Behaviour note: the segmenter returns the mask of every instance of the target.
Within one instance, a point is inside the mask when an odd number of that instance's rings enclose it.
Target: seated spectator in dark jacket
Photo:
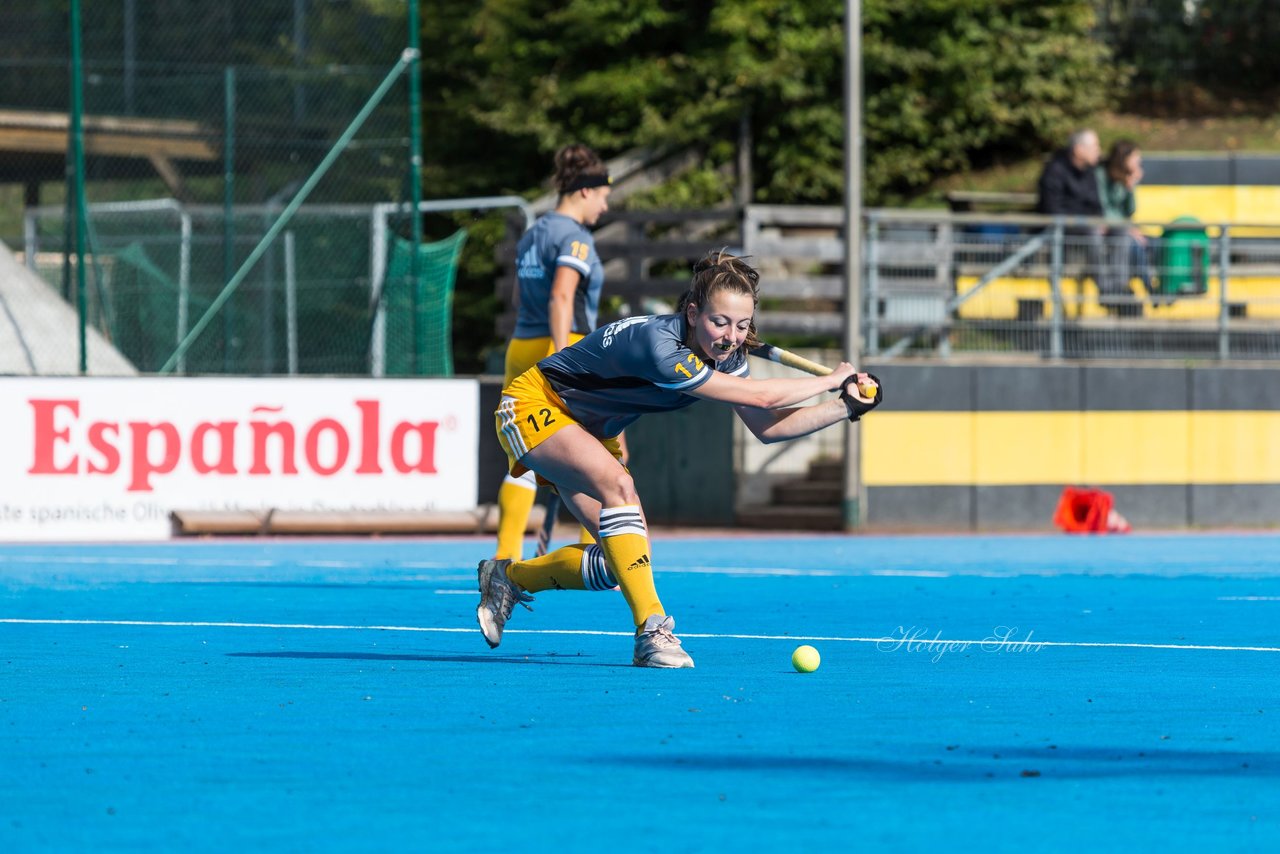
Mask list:
[[[1103,212],[1095,170],[1101,157],[1101,148],[1096,131],[1085,129],[1072,135],[1066,147],[1056,152],[1046,164],[1038,182],[1038,212],[1048,215],[1100,218]],[[1129,288],[1105,262],[1105,229],[1099,226],[1068,225],[1063,230],[1068,255],[1077,254],[1082,247],[1086,261],[1085,275],[1094,279],[1099,291],[1101,303],[1109,310],[1132,295]]]
[[[1046,164],[1038,183],[1039,196],[1037,211],[1044,214],[1101,217],[1103,212],[1094,171],[1102,154],[1097,134],[1087,129],[1073,134],[1066,147],[1056,152]]]

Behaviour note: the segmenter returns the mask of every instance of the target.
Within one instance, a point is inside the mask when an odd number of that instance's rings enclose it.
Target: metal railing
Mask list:
[[[1169,223],[1119,223],[1093,219],[872,208],[863,215],[863,335],[865,355],[879,357],[992,353],[1057,359],[1100,358],[1280,359],[1280,224],[1204,223],[1182,219]],[[761,311],[762,329],[839,337],[843,294],[841,216],[840,208],[751,206],[744,212],[744,247],[763,269],[766,294],[781,299],[781,309]]]
[[[1052,358],[1280,358],[1280,225],[1201,223],[1185,219],[1167,223],[1124,223],[1055,217],[974,215],[876,210],[867,213],[868,249],[865,256],[868,353],[888,357],[924,350],[945,358],[955,351],[1030,353]]]

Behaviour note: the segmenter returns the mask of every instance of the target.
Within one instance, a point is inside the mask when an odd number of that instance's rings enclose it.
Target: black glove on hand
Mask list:
[[[876,393],[872,402],[867,403],[850,394],[849,389],[851,384],[856,384],[857,376],[852,375],[846,379],[842,385],[839,393],[841,399],[845,404],[849,414],[849,420],[853,422],[858,421],[862,416],[876,407],[883,401],[883,387],[879,380],[874,375],[866,374],[876,385]]]

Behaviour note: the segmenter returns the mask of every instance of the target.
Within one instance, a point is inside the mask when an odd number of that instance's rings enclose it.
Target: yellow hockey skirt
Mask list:
[[[530,469],[519,461],[535,447],[565,427],[578,424],[539,369],[535,366],[522,374],[503,389],[500,404],[495,414],[498,439],[507,455],[511,475],[516,478]],[[597,439],[621,463],[622,452],[617,438]],[[550,483],[539,476],[537,481],[545,486]]]

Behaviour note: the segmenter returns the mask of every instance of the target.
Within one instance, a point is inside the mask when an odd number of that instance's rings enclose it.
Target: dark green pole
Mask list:
[[[843,349],[845,357],[862,371],[861,299],[862,240],[861,235],[863,181],[862,119],[862,39],[861,0],[845,0],[844,115],[845,119],[844,162],[844,272],[845,276]],[[866,517],[866,505],[861,475],[860,427],[846,423],[843,481],[843,524],[846,531],[860,530]]]
[[[79,317],[78,331],[79,345],[79,371],[82,375],[87,373],[87,294],[85,268],[85,233],[87,222],[87,209],[84,178],[85,160],[82,116],[83,112],[82,63],[80,0],[71,0],[70,11],[71,59],[71,145],[73,165],[73,185],[70,189],[75,201],[75,236],[77,308]]]
[[[235,149],[235,93],[236,89],[235,70],[233,66],[227,66],[224,71],[224,219],[223,242],[223,283],[229,282],[235,271],[235,225],[234,221]],[[229,374],[231,367],[232,311],[229,305],[223,316],[223,371]]]
[[[410,167],[412,238],[412,249],[410,271],[413,298],[412,302],[413,332],[411,374],[418,374],[423,349],[421,317],[424,297],[420,277],[420,260],[419,251],[422,241],[422,222],[420,208],[422,197],[421,183],[422,157],[422,133],[421,120],[419,0],[409,0],[409,48],[411,55],[409,70],[410,144],[411,148]]]
[[[74,158],[74,144],[69,132],[67,155],[65,159],[64,176],[66,190],[65,195],[62,254],[63,258],[61,280],[61,292],[64,300],[69,303],[72,299],[72,257],[74,253],[74,226],[77,209],[74,188],[75,175]]]

